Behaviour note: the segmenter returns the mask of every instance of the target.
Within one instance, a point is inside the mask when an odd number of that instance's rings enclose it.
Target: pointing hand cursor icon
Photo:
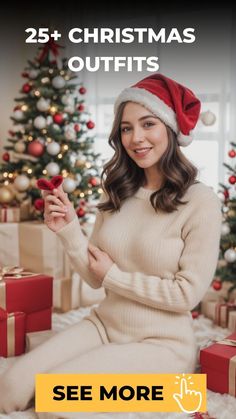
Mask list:
[[[198,391],[193,390],[189,390],[187,387],[187,383],[186,378],[181,378],[180,387],[180,393],[175,393],[174,392],[173,397],[178,404],[180,408],[183,412],[189,413],[193,413],[199,410],[200,407],[202,402],[202,393]]]

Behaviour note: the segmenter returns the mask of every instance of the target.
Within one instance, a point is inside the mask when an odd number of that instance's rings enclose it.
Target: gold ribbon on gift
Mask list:
[[[23,270],[25,269],[17,266],[9,267],[11,266],[6,266],[1,268],[0,269],[0,307],[6,310],[6,285],[4,281],[4,279],[18,279],[26,277],[36,276],[39,274],[25,271]]]
[[[15,317],[14,313],[10,314],[9,313],[7,320],[7,356],[10,357],[15,355]]]
[[[229,386],[229,394],[235,397],[236,393],[236,355],[232,357],[229,362],[229,375],[228,379],[230,381],[228,382]],[[228,339],[226,338],[221,341],[217,341],[218,344],[221,344],[225,345],[232,346],[236,347],[236,339]]]

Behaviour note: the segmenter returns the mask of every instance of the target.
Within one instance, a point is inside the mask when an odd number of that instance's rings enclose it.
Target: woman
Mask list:
[[[54,191],[45,193],[45,223],[61,240],[75,269],[92,288],[105,287],[106,296],[103,301],[82,320],[22,357],[9,369],[0,383],[3,387],[0,396],[0,410],[8,412],[25,408],[34,393],[34,374],[40,372],[69,373],[191,373],[195,371],[197,352],[191,321],[191,310],[201,301],[213,278],[218,257],[221,223],[221,203],[211,188],[196,180],[197,170],[183,155],[179,147],[189,145],[192,140],[191,133],[197,122],[200,110],[200,102],[189,89],[160,74],[154,74],[122,92],[115,103],[115,119],[109,142],[115,151],[114,156],[105,166],[102,175],[103,192],[93,232],[89,241],[83,234],[73,206],[61,187]],[[69,418],[80,417],[75,412],[62,415]],[[24,381],[19,388],[17,381],[19,376],[24,376]]]

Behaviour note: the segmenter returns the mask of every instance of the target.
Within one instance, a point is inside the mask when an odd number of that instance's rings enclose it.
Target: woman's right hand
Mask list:
[[[75,211],[74,207],[68,198],[68,195],[63,191],[62,184],[58,188],[51,191],[42,191],[42,195],[44,199],[45,203],[44,212],[44,221],[48,228],[54,232],[58,232],[62,228],[73,220],[77,215]]]

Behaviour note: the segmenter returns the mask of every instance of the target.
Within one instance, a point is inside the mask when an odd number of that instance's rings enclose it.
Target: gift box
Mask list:
[[[53,278],[47,275],[33,274],[25,272],[22,272],[17,275],[12,277],[4,275],[0,281],[0,307],[9,313],[18,312],[24,312],[26,315],[26,332],[30,332],[48,329],[51,328],[52,304],[52,284]]]
[[[79,276],[73,276],[70,278],[64,278],[53,282],[53,305],[54,311],[62,312],[66,312],[70,310],[78,308],[80,304],[80,288],[81,282]]]
[[[19,223],[0,223],[0,265],[11,266],[19,266],[20,262],[19,255],[19,238],[18,229]]]
[[[236,332],[236,311],[232,311],[229,313],[228,328],[231,332]]]
[[[40,345],[49,339],[57,333],[58,332],[56,332],[52,330],[46,330],[44,331],[34,332],[28,333],[26,334],[25,347],[25,351],[28,352],[32,350],[36,347]]]
[[[71,276],[71,266],[67,255],[57,235],[50,230],[48,228],[45,224],[39,221],[27,221],[29,222],[11,223],[0,223],[0,265],[18,266],[22,266],[29,271],[36,273],[40,272],[46,275],[52,276],[56,279]]]
[[[14,207],[0,206],[0,222],[3,223],[15,223],[20,221],[20,207]]]
[[[226,302],[228,303],[220,303],[220,302],[215,305],[215,318],[214,320],[215,324],[216,324],[224,328],[227,328],[228,326],[229,313],[236,310],[236,304],[234,303]]]
[[[19,238],[20,266],[24,266],[28,270],[34,272],[41,272],[47,275],[52,276],[56,279],[70,277],[71,273],[71,266],[67,255],[63,247],[56,234],[49,229],[45,224],[38,220],[36,221],[21,222],[19,225]]]
[[[227,393],[235,397],[236,395],[236,333],[233,333],[226,338],[211,345],[207,348],[200,350],[200,357],[201,373],[207,374],[207,388],[215,392],[218,392],[222,394]]]
[[[15,356],[20,355],[25,352],[25,321],[26,315],[22,312],[8,313],[4,310],[0,308],[0,356],[7,357]]]

